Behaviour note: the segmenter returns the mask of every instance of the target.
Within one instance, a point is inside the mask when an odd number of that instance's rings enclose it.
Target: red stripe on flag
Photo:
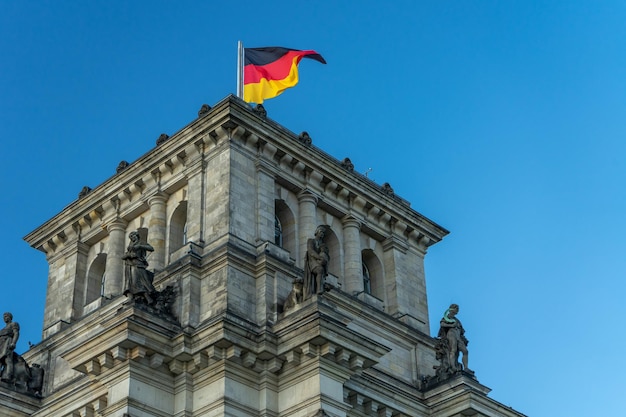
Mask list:
[[[308,50],[310,51],[290,51],[282,56],[274,62],[260,66],[249,64],[244,67],[244,84],[259,83],[263,78],[269,81],[276,80],[281,80],[285,78],[290,74],[291,68],[294,63],[294,58],[298,57],[295,62],[296,66],[304,56],[318,53]]]

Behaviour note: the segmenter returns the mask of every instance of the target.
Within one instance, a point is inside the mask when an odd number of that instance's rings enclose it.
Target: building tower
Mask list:
[[[387,183],[382,186],[355,172],[349,158],[339,161],[314,146],[307,132],[297,135],[267,118],[261,106],[255,109],[231,95],[211,108],[203,105],[198,118],[171,137],[162,134],[154,148],[131,164],[121,163],[115,175],[92,190],[87,188],[64,210],[24,238],[33,247],[45,253],[49,271],[42,341],[23,355],[28,364],[39,364],[45,372],[41,397],[0,386],[0,408],[7,416],[66,417],[311,417],[522,416],[487,396],[489,390],[468,372],[459,371],[444,382],[435,380],[437,338],[430,337],[423,259],[429,246],[438,242],[449,232],[411,208]],[[314,250],[323,256],[323,282],[311,294],[306,293],[309,266],[304,259]],[[129,281],[149,279],[154,289],[129,289]],[[314,241],[322,225],[323,238]]]

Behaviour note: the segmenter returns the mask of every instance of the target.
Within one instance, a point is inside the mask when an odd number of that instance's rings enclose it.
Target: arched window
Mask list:
[[[363,278],[364,290],[367,293],[383,301],[385,301],[384,277],[382,264],[372,249],[367,249],[362,251]]]
[[[275,230],[274,242],[277,246],[282,247],[283,245],[283,234],[281,222],[277,216],[275,216],[275,227],[274,232]]]
[[[188,241],[187,205],[187,201],[181,201],[174,211],[170,219],[169,234],[169,253],[171,254],[185,245]]]
[[[291,210],[284,200],[275,200],[275,223],[274,244],[275,244],[290,252],[292,258],[298,257],[297,251],[297,243],[295,223],[295,218]]]
[[[106,270],[106,261],[107,255],[104,253],[99,253],[92,262],[87,273],[87,284],[85,290],[85,305],[89,304],[103,295]]]

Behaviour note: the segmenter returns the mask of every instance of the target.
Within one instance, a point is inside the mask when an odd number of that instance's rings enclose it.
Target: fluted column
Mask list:
[[[307,239],[314,237],[315,230],[318,225],[316,225],[316,215],[317,197],[311,193],[305,190],[298,195],[299,207],[299,242],[301,259],[297,260],[299,265],[303,267],[304,265],[304,256],[307,250]]]
[[[116,219],[107,226],[107,230],[109,234],[106,263],[106,269],[104,287],[104,293],[105,297],[110,298],[121,294],[123,290],[124,274],[124,262],[122,258],[125,251],[125,231],[127,223],[121,219]]]
[[[167,195],[163,193],[158,193],[148,199],[150,210],[150,216],[147,241],[154,249],[153,253],[150,260],[150,268],[156,271],[161,270],[165,267],[166,251],[165,245],[166,239],[166,207]]]
[[[360,231],[361,223],[355,218],[351,216],[346,216],[342,219],[344,238],[344,291],[350,294],[356,294],[362,292],[364,289],[362,274],[362,262],[360,238]]]

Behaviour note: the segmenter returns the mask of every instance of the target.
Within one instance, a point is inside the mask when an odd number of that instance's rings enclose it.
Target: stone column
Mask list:
[[[304,268],[304,259],[307,249],[307,240],[314,237],[315,230],[318,225],[316,225],[316,215],[317,197],[313,194],[306,190],[304,190],[298,195],[299,207],[299,242],[301,258],[297,260],[297,265]]]
[[[104,288],[104,296],[110,298],[121,294],[123,290],[124,274],[124,262],[122,258],[125,252],[126,243],[125,240],[125,231],[127,223],[123,220],[118,218],[114,220],[106,227],[109,234],[107,255],[106,262],[106,268]]]
[[[147,242],[155,249],[151,257],[149,267],[155,271],[161,270],[165,267],[166,251],[166,206],[167,194],[160,192],[148,199],[150,210],[150,218],[148,228],[148,233]]]
[[[360,231],[361,223],[354,217],[347,215],[342,220],[344,235],[344,286],[344,291],[352,295],[360,293],[364,290],[364,286],[362,276],[362,262],[360,238]]]

